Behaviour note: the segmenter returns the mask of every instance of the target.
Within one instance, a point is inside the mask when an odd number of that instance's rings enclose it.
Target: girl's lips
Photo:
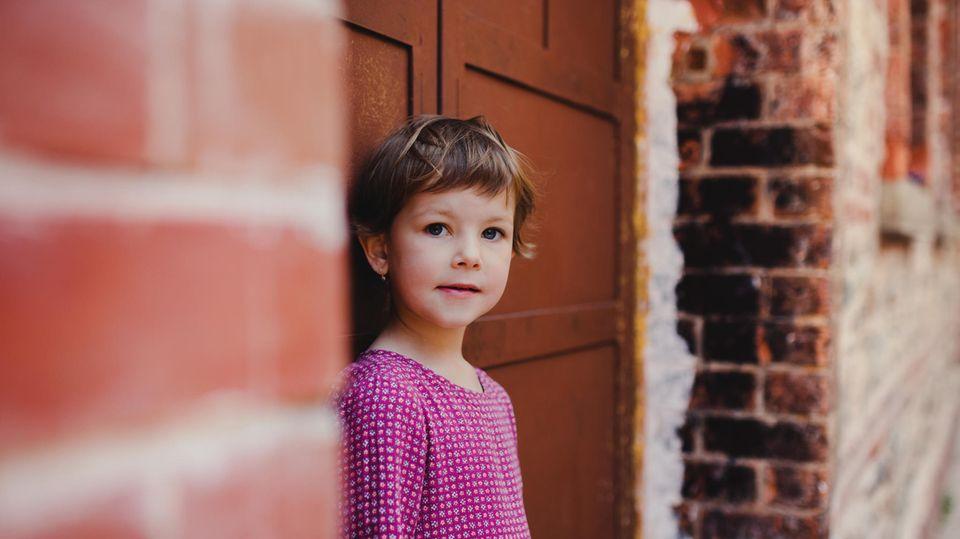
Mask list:
[[[476,294],[479,294],[479,291],[467,290],[441,286],[437,288],[447,295],[457,298],[461,298],[470,297]]]

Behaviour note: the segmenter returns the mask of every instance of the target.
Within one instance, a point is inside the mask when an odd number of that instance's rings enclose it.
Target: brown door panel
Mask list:
[[[511,394],[515,408],[524,485],[525,504],[533,537],[557,539],[570,538],[606,538],[614,536],[614,450],[615,386],[617,349],[612,345],[569,354],[494,368],[488,371]]]

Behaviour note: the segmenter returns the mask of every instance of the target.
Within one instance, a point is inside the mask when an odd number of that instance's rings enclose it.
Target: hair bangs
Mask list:
[[[515,208],[513,248],[515,252],[528,258],[533,256],[533,246],[523,237],[522,230],[535,205],[537,191],[529,175],[532,169],[526,157],[506,144],[496,130],[481,116],[463,120],[437,115],[421,115],[412,117],[384,140],[362,167],[358,178],[351,190],[349,209],[352,224],[358,233],[373,234],[387,231],[394,218],[409,198],[420,192],[440,192],[458,189],[473,189],[492,198],[507,190]]]

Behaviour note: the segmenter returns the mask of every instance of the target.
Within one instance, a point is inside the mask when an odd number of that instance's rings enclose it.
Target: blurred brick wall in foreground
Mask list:
[[[0,3],[0,537],[258,537],[332,537],[335,531],[337,423],[325,402],[334,376],[345,363],[346,286],[341,166],[346,152],[337,69],[341,48],[338,5],[328,0],[93,0],[89,1],[13,0]]]

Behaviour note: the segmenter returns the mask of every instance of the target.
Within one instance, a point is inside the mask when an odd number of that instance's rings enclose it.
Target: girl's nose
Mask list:
[[[460,243],[458,251],[454,257],[453,262],[453,267],[466,267],[479,268],[481,264],[479,249],[477,242],[468,239]]]

